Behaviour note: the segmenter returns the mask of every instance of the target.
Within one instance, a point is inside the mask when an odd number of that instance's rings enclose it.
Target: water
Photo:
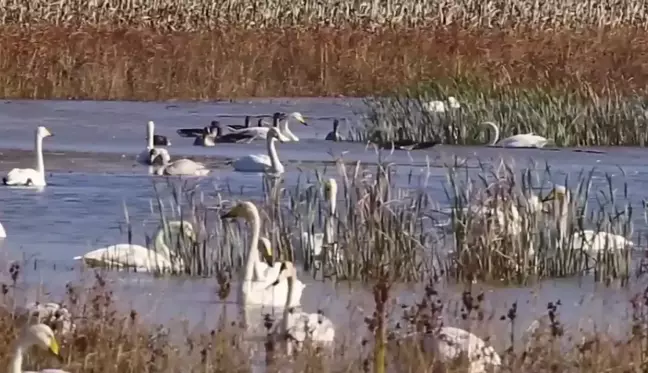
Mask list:
[[[155,195],[152,186],[157,178],[149,176],[146,167],[135,164],[134,158],[145,146],[145,125],[148,120],[156,121],[156,133],[166,135],[173,142],[169,150],[172,157],[189,156],[205,161],[215,172],[199,182],[208,203],[217,190],[225,193],[224,184],[254,199],[262,195],[260,175],[233,172],[223,161],[252,153],[265,153],[265,144],[261,141],[250,144],[219,144],[213,148],[193,147],[191,139],[180,138],[174,131],[184,127],[202,127],[217,117],[224,124],[242,123],[245,115],[268,115],[276,111],[300,111],[307,119],[309,126],[290,126],[301,142],[278,144],[279,155],[286,166],[286,185],[294,185],[301,175],[326,168],[329,174],[334,172],[331,166],[334,157],[342,156],[347,161],[376,162],[376,151],[361,144],[321,141],[331,129],[332,117],[343,117],[353,124],[359,119],[355,114],[363,107],[358,99],[276,99],[229,103],[169,103],[45,101],[13,101],[0,104],[0,173],[5,173],[15,166],[32,167],[33,128],[43,123],[56,135],[44,141],[48,186],[43,190],[0,188],[0,219],[9,236],[1,244],[4,263],[14,260],[26,260],[21,285],[25,298],[32,300],[42,296],[55,301],[63,299],[65,283],[92,283],[93,271],[84,271],[71,258],[98,247],[127,241],[124,226],[124,205],[128,206],[129,215],[134,226],[134,243],[144,243],[144,233],[150,234],[159,221],[150,204]],[[443,189],[447,171],[441,166],[456,156],[466,159],[470,167],[477,167],[479,161],[514,160],[525,167],[529,159],[537,161],[540,170],[546,161],[551,165],[555,181],[562,182],[567,174],[573,181],[582,169],[596,166],[595,189],[607,185],[605,175],[609,173],[618,189],[627,181],[631,202],[638,208],[643,198],[642,188],[648,180],[647,151],[641,148],[599,148],[600,154],[575,152],[571,149],[551,150],[534,150],[439,146],[427,151],[383,153],[384,159],[399,165],[397,185],[408,187],[408,174],[427,177],[428,189],[442,204],[447,203]],[[610,327],[621,336],[626,330],[618,327],[628,317],[628,298],[646,285],[640,279],[629,289],[612,289],[593,284],[590,278],[580,280],[565,279],[545,282],[532,288],[483,289],[487,294],[488,306],[497,315],[504,314],[512,302],[518,301],[520,318],[517,325],[521,331],[537,316],[544,314],[547,302],[562,299],[562,320],[574,327],[588,318],[600,328]],[[114,273],[106,275],[122,308],[135,308],[142,315],[155,322],[186,319],[195,327],[213,327],[225,306],[229,315],[237,315],[235,291],[224,303],[217,298],[215,281],[211,279],[155,279],[149,275]],[[356,330],[364,314],[372,312],[372,296],[363,287],[311,282],[303,298],[304,307],[311,312],[320,308],[339,325],[350,324]],[[502,338],[494,338],[495,345],[505,346],[509,326],[503,321],[492,321],[493,331]],[[395,292],[400,302],[412,302],[421,291],[403,286]],[[462,287],[446,286],[442,288],[447,298],[460,299]],[[643,232],[643,216],[636,212],[635,231]],[[1,267],[0,281],[7,283],[8,271]],[[49,294],[43,296],[39,290],[42,283]],[[424,168],[426,163],[434,166],[428,172]]]

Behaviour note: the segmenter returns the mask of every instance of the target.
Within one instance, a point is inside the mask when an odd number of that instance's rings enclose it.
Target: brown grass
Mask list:
[[[174,32],[163,33],[144,29],[101,29],[85,27],[75,30],[51,26],[27,29],[3,25],[0,29],[0,95],[7,98],[60,98],[153,100],[164,99],[209,99],[258,96],[360,96],[378,93],[427,80],[448,77],[479,77],[496,84],[559,86],[588,83],[599,89],[612,85],[626,91],[644,87],[648,81],[647,51],[648,31],[630,28],[586,31],[527,31],[465,30],[454,28],[430,28],[410,29],[382,28],[371,31],[363,29],[303,28],[252,30],[229,28],[204,33]]]

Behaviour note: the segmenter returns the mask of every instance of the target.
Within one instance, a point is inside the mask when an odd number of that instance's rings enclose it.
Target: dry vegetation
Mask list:
[[[380,29],[312,27],[249,29],[226,27],[207,32],[163,32],[146,29],[83,26],[79,28],[37,25],[29,28],[0,26],[1,96],[9,98],[61,98],[157,100],[162,99],[207,99],[258,96],[286,96],[371,95],[432,80],[479,78],[490,85],[503,86],[593,89],[599,91],[609,86],[626,93],[645,86],[648,81],[648,71],[644,63],[648,32],[635,28],[593,29],[580,31],[519,29],[463,29],[457,26],[443,27],[433,26],[414,29],[384,28]]]

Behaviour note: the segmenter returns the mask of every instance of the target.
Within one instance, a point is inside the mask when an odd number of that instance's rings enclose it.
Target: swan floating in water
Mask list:
[[[211,147],[215,146],[215,139],[221,135],[222,129],[218,126],[216,127],[206,127],[203,129],[203,133],[199,136],[195,138],[193,145],[196,146]]]
[[[333,130],[327,134],[325,140],[330,141],[336,141],[334,142],[342,141],[342,137],[339,133],[338,131],[339,125],[339,121],[336,117],[333,122]]]
[[[299,141],[299,138],[292,133],[288,127],[288,123],[291,118],[306,126],[308,125],[300,112],[294,112],[288,115],[278,112],[273,115],[273,127],[253,127],[236,130],[232,130],[229,134],[235,134],[244,135],[249,138],[254,139],[266,139],[271,128],[278,128],[285,142],[291,142]]]
[[[142,152],[138,154],[137,158],[137,162],[144,165],[153,165],[155,160],[151,158],[151,152],[153,149],[157,149],[159,153],[166,153],[168,157],[168,151],[163,148],[155,148],[154,141],[154,131],[155,125],[153,121],[149,121],[147,124],[147,146]],[[156,160],[160,162],[165,158],[161,157]]]
[[[546,138],[532,133],[515,135],[501,140],[499,140],[500,132],[499,127],[493,122],[488,121],[483,123],[484,126],[491,128],[494,134],[489,144],[491,146],[496,146],[514,148],[542,148],[549,142]]]
[[[22,363],[24,355],[32,346],[36,346],[45,351],[47,351],[60,359],[59,345],[51,328],[44,324],[36,324],[27,326],[23,329],[16,344],[13,356],[10,362],[8,373],[39,373],[37,372],[24,372],[22,369]],[[58,369],[45,369],[38,372],[41,373],[69,373]]]
[[[72,322],[72,318],[71,314],[67,308],[57,303],[50,302],[46,303],[32,302],[16,309],[16,313],[19,319],[23,321],[19,324],[30,325],[36,323],[43,323],[58,331],[64,335],[71,333],[76,329],[76,325]]]
[[[39,126],[35,131],[35,145],[36,169],[26,168],[28,169],[14,168],[3,178],[3,184],[9,186],[38,186],[36,187],[46,186],[44,165],[42,144],[44,138],[54,136],[45,126]]]
[[[203,132],[203,128],[183,128],[177,130],[176,133],[182,137],[196,137],[200,136]],[[209,127],[210,129],[214,129],[219,126],[220,122],[215,120],[212,120]]]
[[[626,249],[631,249],[635,247],[634,243],[623,236],[605,232],[597,232],[593,230],[578,230],[573,233],[571,239],[571,247],[576,250],[581,250],[593,256],[606,250],[620,251]],[[571,203],[571,194],[565,186],[559,185],[555,185],[547,197],[547,200],[552,200],[556,202],[553,207],[554,213],[559,221],[561,228],[561,234],[567,232],[569,215],[569,207]]]
[[[191,160],[186,158],[171,161],[168,152],[160,152],[160,149],[156,148],[152,149],[150,154],[151,158],[151,163],[155,165],[154,168],[153,173],[159,176],[205,176],[209,174],[210,170],[202,163]],[[161,158],[161,163],[157,160]]]
[[[87,265],[91,267],[104,267],[120,269],[124,268],[128,269],[132,268],[139,272],[179,272],[183,270],[184,266],[182,259],[175,253],[173,253],[165,241],[165,231],[164,227],[159,227],[154,239],[153,250],[140,245],[128,244],[118,244],[94,250],[83,255],[74,257],[73,260],[81,260]],[[189,240],[191,246],[197,240],[191,223],[184,221],[171,221],[167,223],[169,238],[177,237]]]
[[[312,234],[307,231],[302,232],[302,238],[311,254],[313,260],[316,265],[323,263],[325,256],[323,249],[325,247],[332,253],[328,255],[329,261],[333,257],[335,262],[339,263],[343,260],[341,252],[337,250],[337,245],[334,238],[335,232],[334,222],[337,202],[337,184],[334,178],[330,178],[324,182],[324,185],[326,198],[329,203],[330,209],[327,215],[325,223],[324,232],[319,232]]]
[[[255,273],[260,254],[258,249],[258,245],[260,237],[260,226],[261,222],[258,210],[252,202],[245,201],[237,203],[231,210],[221,216],[222,219],[244,218],[251,225],[252,235],[249,245],[246,264],[243,281],[241,281],[241,301],[243,306],[262,306],[285,307],[288,294],[288,281],[282,281],[273,286],[268,286],[274,283],[275,279],[263,279],[259,281],[254,281]],[[299,305],[305,285],[300,280],[295,280],[290,306],[293,307]]]
[[[285,304],[283,318],[280,323],[275,323],[270,332],[274,339],[283,340],[286,344],[288,355],[292,354],[293,348],[301,350],[305,341],[309,340],[315,345],[319,347],[332,348],[335,336],[335,327],[332,321],[328,318],[319,313],[308,313],[296,310],[292,305],[300,301],[293,298],[295,283],[298,279],[293,263],[289,262],[283,262],[277,280],[270,285],[274,287],[286,280],[288,288],[285,300]]]
[[[232,165],[236,171],[245,172],[264,172],[276,174],[284,173],[284,167],[281,163],[278,156],[275,145],[276,140],[284,142],[283,137],[277,128],[269,128],[267,136],[267,148],[268,154],[254,154],[242,157],[232,162]]]
[[[433,100],[422,105],[425,110],[431,113],[444,113],[451,109],[457,109],[461,108],[461,105],[457,99],[453,96],[449,96],[446,103],[445,101]]]

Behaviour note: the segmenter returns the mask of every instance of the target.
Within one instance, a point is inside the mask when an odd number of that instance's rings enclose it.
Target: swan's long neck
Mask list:
[[[36,162],[36,168],[37,172],[41,175],[44,175],[44,169],[43,148],[42,150],[43,137],[42,137],[37,134],[36,133],[35,140]]]
[[[20,344],[17,344],[17,345],[14,351],[14,354],[10,362],[9,368],[9,372],[7,373],[22,373],[22,369],[23,351],[24,347]]]
[[[300,140],[290,131],[288,124],[289,121],[290,120],[286,119],[280,123],[280,130],[283,135],[287,137],[291,140],[296,141]]]
[[[330,207],[330,211],[326,221],[326,225],[324,233],[325,234],[324,239],[324,244],[330,244],[335,240],[333,236],[334,236],[334,223],[336,208],[336,195],[335,191],[330,191],[329,199]]]
[[[244,293],[250,287],[253,280],[255,270],[255,266],[258,261],[259,253],[258,247],[258,243],[260,235],[260,219],[258,211],[252,210],[251,215],[250,223],[252,226],[252,235],[250,243],[244,276],[244,281],[242,281]]]
[[[272,172],[277,173],[284,173],[284,168],[280,161],[277,153],[275,143],[277,138],[272,137],[268,137],[267,142],[267,148],[271,163]]]
[[[496,145],[496,144],[499,140],[500,132],[498,127],[495,123],[491,122],[484,122],[485,125],[489,126],[492,130],[494,134],[489,144],[490,145]]]
[[[172,257],[171,256],[171,250],[166,243],[165,237],[166,233],[164,225],[158,229],[154,241],[154,247],[157,253],[163,255],[168,258]],[[168,231],[170,237],[171,234],[171,228],[175,230],[171,224],[167,222]]]
[[[153,141],[154,135],[154,123],[151,121],[150,121],[147,126],[147,149],[153,149],[154,145],[154,139]]]
[[[292,353],[292,341],[288,338],[288,334],[290,327],[290,309],[292,297],[294,290],[294,274],[291,274],[287,279],[287,288],[286,301],[284,310],[283,315],[283,326],[282,324],[286,353],[289,357]]]

